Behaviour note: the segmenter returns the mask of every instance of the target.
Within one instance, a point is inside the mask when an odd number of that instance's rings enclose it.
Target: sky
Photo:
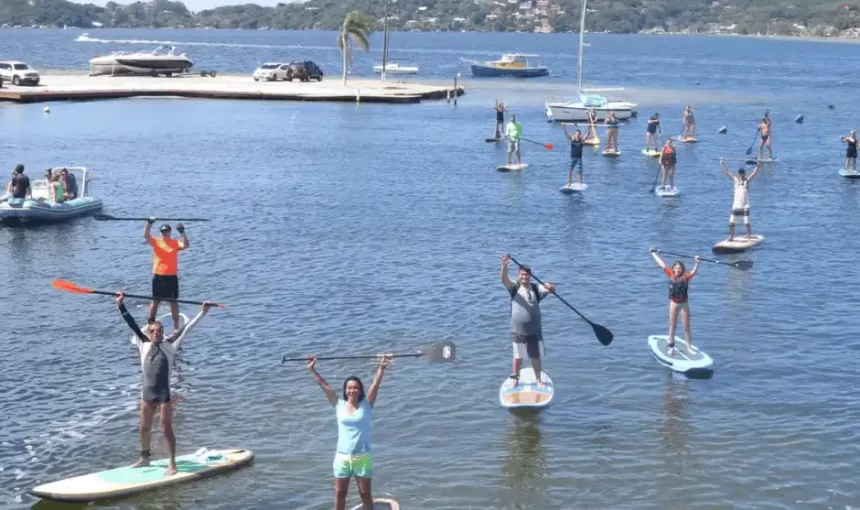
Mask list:
[[[189,10],[196,12],[203,10],[225,5],[235,5],[240,4],[255,3],[262,6],[275,6],[278,2],[290,3],[302,0],[299,0],[208,0],[181,0]],[[90,3],[101,6],[103,6],[110,0],[71,0],[78,4]],[[134,0],[113,0],[120,4],[126,4],[133,3]]]

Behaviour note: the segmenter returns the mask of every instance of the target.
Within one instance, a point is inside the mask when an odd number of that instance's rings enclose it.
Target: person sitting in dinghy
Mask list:
[[[0,203],[10,199],[23,199],[31,197],[32,192],[29,178],[24,173],[25,167],[21,164],[17,164],[12,175],[12,178],[6,190],[6,194],[0,199]]]
[[[670,279],[669,292],[670,303],[669,312],[668,356],[675,356],[675,334],[678,316],[680,313],[685,336],[686,350],[687,354],[693,354],[690,324],[690,312],[688,302],[688,291],[689,281],[698,273],[700,265],[700,257],[696,256],[694,268],[691,272],[687,272],[684,264],[680,261],[674,261],[670,270],[655,249],[651,247],[650,252],[655,261]]]
[[[72,200],[78,197],[78,189],[76,179],[74,173],[69,173],[67,169],[63,168],[60,173],[60,182],[64,188],[63,200]]]

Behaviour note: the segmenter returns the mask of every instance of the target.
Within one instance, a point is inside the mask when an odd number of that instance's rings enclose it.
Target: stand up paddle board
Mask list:
[[[727,239],[719,242],[713,245],[712,250],[714,253],[721,254],[726,254],[739,253],[755,247],[761,244],[765,237],[754,233],[748,241],[746,234],[742,233],[743,234],[737,234],[731,242]]]
[[[780,158],[766,159],[760,159],[753,158],[745,160],[746,164],[750,164],[751,165],[760,163],[765,164],[778,162]]]
[[[519,383],[514,387],[512,379],[508,378],[504,381],[500,387],[499,394],[499,399],[502,406],[509,409],[524,408],[543,408],[548,406],[552,401],[554,394],[554,390],[552,381],[545,371],[541,371],[541,382],[545,384],[543,388],[538,388],[533,368],[528,367],[521,369]]]
[[[672,188],[659,186],[654,191],[656,195],[665,198],[678,196],[681,193],[674,187],[670,187]]]
[[[173,330],[173,322],[171,314],[168,313],[158,317],[157,319],[163,326],[165,338],[171,335]],[[188,317],[184,314],[180,312],[179,317],[179,324],[180,328],[184,328],[189,321]],[[136,345],[137,338],[133,333],[130,338],[131,345]],[[139,324],[142,331],[145,324]]]
[[[380,498],[374,498],[373,501],[374,506],[374,510],[401,510],[398,502],[392,499]],[[352,508],[352,510],[363,510],[364,506],[360,504]]]
[[[643,149],[642,152],[645,155],[651,157],[656,157],[660,156],[661,152],[659,151],[655,151],[651,149]]]
[[[505,138],[487,138],[486,137],[485,142],[498,142],[504,139]]]
[[[595,137],[597,138],[593,138],[585,140],[582,143],[587,146],[598,146],[602,143],[599,137]]]
[[[689,376],[700,376],[707,375],[713,372],[714,363],[711,357],[694,346],[692,346],[693,353],[689,355],[686,351],[686,344],[681,337],[675,336],[675,352],[673,356],[668,355],[668,335],[651,335],[648,339],[648,343],[652,356],[660,363],[674,371],[682,373]]]
[[[672,137],[673,140],[686,143],[696,143],[697,139],[694,137],[674,136],[676,137]]]
[[[587,189],[587,184],[571,183],[560,188],[559,191],[566,194],[572,194],[577,192],[581,192]]]
[[[621,155],[621,151],[617,151],[607,150],[601,153],[603,156],[608,157],[618,157]]]
[[[45,499],[66,502],[89,502],[124,497],[161,487],[192,481],[240,468],[250,463],[255,456],[251,450],[235,449],[211,450],[202,448],[195,453],[176,457],[177,474],[168,477],[164,473],[168,465],[168,459],[155,460],[147,467],[133,468],[129,465],[115,469],[88,474],[41,485],[29,490],[32,495]]]
[[[528,166],[528,164],[513,164],[509,165],[500,166],[496,167],[496,170],[502,172],[520,171],[526,169]]]
[[[847,169],[847,170],[843,168],[839,170],[839,175],[848,178],[860,178],[860,174],[857,170]]]

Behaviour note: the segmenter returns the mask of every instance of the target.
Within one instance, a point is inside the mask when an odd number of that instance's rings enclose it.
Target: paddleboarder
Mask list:
[[[393,357],[390,353],[380,356],[373,382],[366,395],[362,381],[357,377],[351,376],[343,382],[342,400],[316,369],[316,356],[309,356],[307,366],[313,378],[323,390],[329,403],[334,406],[338,427],[338,442],[333,465],[335,492],[335,510],[344,510],[350,481],[354,476],[364,510],[374,509],[371,487],[373,468],[371,453],[371,419],[380,384],[387,366],[392,363]]]
[[[675,333],[678,317],[680,313],[684,330],[686,348],[686,352],[693,355],[690,324],[690,312],[688,302],[688,291],[689,281],[698,273],[700,265],[700,257],[696,256],[694,268],[691,272],[686,272],[685,266],[682,261],[674,261],[670,270],[655,249],[651,247],[650,252],[655,261],[670,279],[669,292],[670,303],[669,312],[668,356],[675,356]]]
[[[168,468],[165,472],[166,477],[177,473],[175,461],[176,441],[172,427],[173,405],[171,399],[169,383],[174,360],[183,340],[214,304],[207,301],[202,304],[201,311],[178,332],[165,339],[163,325],[158,321],[152,321],[145,327],[146,333],[141,330],[123,303],[125,293],[121,291],[117,293],[116,304],[123,318],[134,333],[141,358],[142,382],[140,424],[140,459],[131,467],[144,467],[150,465],[151,426],[157,408],[160,412],[162,429],[169,448],[170,459]]]
[[[577,129],[572,137],[567,130],[564,124],[562,126],[566,136],[570,141],[571,146],[569,170],[568,173],[567,185],[572,184],[572,176],[575,170],[577,172],[579,184],[583,184],[583,168],[582,164],[583,154],[583,140],[581,131]]]
[[[613,151],[617,153],[620,151],[618,144],[618,128],[619,122],[614,111],[611,111],[604,122],[607,126],[607,139],[605,151],[608,152]]]
[[[688,104],[683,112],[684,131],[681,135],[682,139],[695,138],[695,121],[692,107]]]
[[[769,112],[766,111],[759,125],[759,129],[761,134],[761,139],[760,143],[758,160],[761,161],[763,158],[763,150],[765,146],[767,147],[770,159],[773,160],[772,145],[772,124],[769,116]]]
[[[846,157],[845,166],[844,165],[845,170],[856,170],[857,149],[858,141],[855,130],[851,129],[847,137],[841,137],[841,141],[847,143]]]
[[[734,195],[731,214],[729,222],[730,234],[728,241],[734,241],[735,224],[738,216],[742,217],[746,226],[747,239],[751,242],[750,206],[748,188],[749,183],[755,178],[762,166],[759,162],[750,176],[746,178],[746,169],[740,168],[734,176],[725,165],[724,158],[721,158],[720,163],[722,171],[734,182]]]
[[[160,300],[169,300],[174,329],[174,335],[179,329],[179,305],[175,300],[179,298],[178,274],[178,258],[179,252],[190,247],[183,223],[177,223],[177,230],[180,234],[180,240],[171,238],[171,227],[168,223],[160,226],[161,238],[156,238],[151,235],[151,228],[157,218],[151,217],[147,222],[144,233],[145,240],[153,247],[153,256],[152,299],[149,309],[149,323],[155,321]]]
[[[674,188],[674,172],[676,164],[676,151],[671,139],[667,139],[664,144],[660,157],[660,161],[662,174],[662,183],[660,188],[665,190]],[[671,184],[667,188],[667,180]]]
[[[653,146],[653,150],[657,153],[659,140],[657,133],[661,131],[660,126],[659,113],[655,112],[648,120],[646,128],[646,137],[645,148],[646,150]]]
[[[516,151],[517,162],[520,166],[522,164],[520,154],[520,142],[523,129],[521,124],[516,121],[516,116],[511,114],[511,118],[505,129],[505,135],[508,139],[507,165],[511,165],[512,161],[512,154]]]
[[[596,112],[594,108],[590,108],[587,110],[588,124],[588,130],[584,142],[593,145],[599,145],[599,139],[596,129],[597,116]],[[596,144],[595,141],[598,141]]]
[[[496,101],[494,106],[495,114],[495,122],[494,133],[493,137],[497,139],[503,138],[503,130],[505,125],[504,121],[504,117],[505,107],[503,103]]]
[[[505,253],[502,257],[501,274],[501,280],[511,297],[511,333],[513,345],[513,371],[510,377],[516,386],[519,382],[519,375],[523,357],[528,356],[531,361],[538,387],[543,388],[541,380],[541,359],[544,354],[544,346],[542,334],[541,314],[539,306],[540,301],[549,294],[555,292],[555,286],[549,282],[543,285],[537,285],[531,282],[531,269],[527,266],[521,265],[518,271],[517,282],[510,281],[508,274],[508,268],[511,258]]]

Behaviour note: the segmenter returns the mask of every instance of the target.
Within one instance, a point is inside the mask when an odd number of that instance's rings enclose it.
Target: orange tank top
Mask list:
[[[152,238],[151,244],[153,248],[153,275],[177,275],[179,247],[179,241],[174,239]]]

